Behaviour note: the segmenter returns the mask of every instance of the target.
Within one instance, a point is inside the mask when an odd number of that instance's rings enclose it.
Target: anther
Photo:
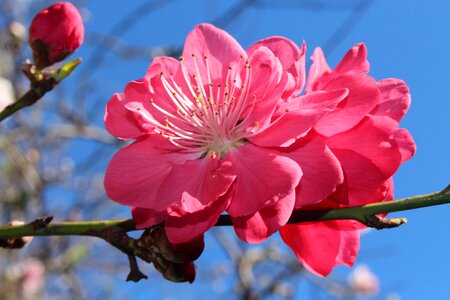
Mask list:
[[[211,159],[215,159],[217,157],[215,151],[211,151],[210,154]]]
[[[184,57],[182,56],[180,56],[179,59],[180,61],[184,61]]]

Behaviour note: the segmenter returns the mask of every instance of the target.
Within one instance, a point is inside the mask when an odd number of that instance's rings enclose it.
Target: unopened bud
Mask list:
[[[203,235],[195,240],[186,243],[178,244],[171,244],[168,240],[163,226],[153,226],[152,228],[145,231],[144,232],[139,240],[140,246],[144,248],[150,248],[150,247],[162,255],[165,259],[175,263],[184,263],[191,262],[195,260],[200,256],[203,251],[204,247],[204,240]]]
[[[192,283],[195,279],[196,274],[195,265],[193,262],[181,263],[175,263],[165,259],[164,257],[157,255],[153,259],[153,264],[158,271],[168,280],[175,282],[187,282]]]
[[[83,43],[84,35],[84,27],[82,19],[76,7],[68,2],[58,2],[39,12],[32,21],[29,31],[29,43],[33,51],[33,59],[37,67],[41,69],[63,60],[75,51]]]

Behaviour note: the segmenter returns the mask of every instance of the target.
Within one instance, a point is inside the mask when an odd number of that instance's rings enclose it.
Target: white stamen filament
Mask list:
[[[251,97],[252,104],[248,103],[249,99],[249,86],[251,82],[251,66],[249,62],[245,62],[245,78],[238,83],[242,55],[234,66],[230,65],[222,82],[213,82],[208,56],[203,56],[206,74],[201,74],[196,55],[192,54],[192,62],[195,73],[189,74],[182,58],[180,58],[182,82],[177,82],[172,73],[167,79],[166,74],[160,73],[161,83],[167,94],[167,98],[176,109],[177,113],[171,113],[156,103],[153,99],[150,101],[154,108],[164,115],[164,123],[155,120],[151,122],[156,132],[169,139],[172,144],[189,153],[199,153],[202,157],[209,152],[212,158],[224,155],[230,148],[239,146],[251,132],[247,132],[251,117],[247,114],[252,112],[256,100],[255,96]],[[188,95],[183,88],[182,84],[187,84]],[[207,80],[207,88],[202,79]],[[244,111],[247,115],[243,115]]]

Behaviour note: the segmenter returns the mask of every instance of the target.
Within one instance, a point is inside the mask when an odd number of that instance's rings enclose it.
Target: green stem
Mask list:
[[[442,191],[424,195],[414,196],[393,201],[376,203],[357,207],[344,208],[325,210],[303,210],[295,211],[291,217],[289,223],[350,219],[356,220],[370,226],[369,220],[373,217],[378,214],[408,210],[431,206],[447,204],[450,203],[450,185]],[[104,238],[106,232],[112,229],[117,229],[123,232],[127,232],[137,230],[133,220],[100,220],[98,221],[66,222],[56,223],[51,223],[41,228],[37,228],[31,223],[22,225],[10,226],[0,226],[0,238],[15,238],[27,236],[77,235],[94,236]],[[231,218],[226,215],[222,215],[214,226],[227,226],[232,225]]]
[[[64,79],[70,75],[73,71],[81,62],[81,57],[71,61],[62,66],[59,70],[52,74],[45,76],[39,71],[35,71],[35,73],[30,74],[31,86],[30,90],[19,99],[15,102],[7,106],[4,110],[0,112],[0,122],[7,118],[16,112],[22,109],[35,103],[40,99],[48,92],[50,91]]]
[[[379,214],[395,212],[409,210],[437,205],[450,204],[450,185],[442,191],[423,195],[414,196],[393,201],[368,204],[363,206],[317,211],[295,211],[291,217],[290,222],[295,223],[299,222],[314,221],[320,220],[321,221],[329,220],[350,219],[356,220],[360,222],[365,223],[368,217]]]
[[[18,100],[15,102],[7,106],[4,110],[0,112],[0,122],[7,118],[16,112],[27,106],[29,106],[33,104],[38,100],[43,97],[43,95],[47,92],[43,92],[43,89],[34,89],[32,88]]]
[[[113,228],[119,228],[126,232],[136,230],[135,225],[133,220],[99,220],[97,221],[65,222],[56,223],[58,222],[49,224],[42,228],[35,229],[32,223],[22,225],[8,226],[0,226],[0,238],[11,238],[27,236],[52,236],[75,235],[94,236],[103,237],[103,231]]]

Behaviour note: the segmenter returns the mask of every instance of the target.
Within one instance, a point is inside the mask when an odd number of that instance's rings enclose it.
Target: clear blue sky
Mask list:
[[[399,170],[395,177],[396,198],[437,191],[450,183],[449,160],[450,136],[450,1],[395,0],[375,0],[364,15],[354,15],[351,19],[359,19],[345,35],[333,35],[343,23],[350,18],[352,12],[338,9],[342,6],[352,6],[359,1],[315,1],[319,3],[330,3],[336,10],[322,11],[293,7],[297,1],[286,1],[258,1],[271,6],[247,9],[225,28],[231,34],[245,47],[262,38],[274,35],[286,36],[300,44],[303,39],[307,42],[309,57],[316,46],[329,45],[324,50],[331,66],[335,65],[346,51],[357,42],[365,42],[368,48],[372,75],[377,79],[392,77],[401,78],[409,85],[412,96],[412,106],[401,125],[411,132],[417,144],[417,154]],[[450,268],[450,205],[395,214],[409,219],[409,223],[397,229],[372,232],[362,238],[362,246],[357,263],[367,263],[381,279],[382,291],[387,292],[396,292],[404,299],[450,299],[450,281],[448,273]],[[125,43],[136,46],[149,47],[164,45],[182,45],[186,35],[196,24],[213,20],[222,15],[235,1],[174,1],[155,12],[142,15],[122,37]],[[95,78],[103,78],[101,88],[96,97],[104,97],[98,108],[99,120],[103,115],[104,106],[112,92],[121,91],[128,81],[142,77],[151,61],[118,61],[111,53],[108,59],[115,63],[103,65],[95,74]],[[86,25],[88,36],[91,32],[108,33],[119,20],[143,2],[141,1],[110,0],[106,1],[87,1],[86,6],[91,15]],[[157,282],[151,279],[137,284],[119,282],[122,295],[130,294],[143,299],[154,293],[183,295],[183,299],[200,297],[199,291],[207,292],[207,287],[198,288],[194,285],[179,285]],[[200,261],[199,268],[205,268],[207,263],[215,259],[214,245],[206,248],[205,258]],[[79,54],[89,60],[93,49],[93,44],[86,44]],[[339,268],[336,274],[349,272],[344,268]],[[231,13],[228,18],[236,18]]]

